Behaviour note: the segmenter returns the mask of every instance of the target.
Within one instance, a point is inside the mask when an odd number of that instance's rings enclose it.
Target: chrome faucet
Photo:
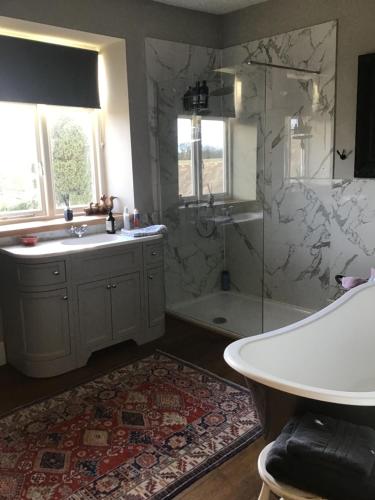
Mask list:
[[[207,187],[209,192],[208,207],[212,209],[213,207],[214,209],[215,199],[213,192],[212,194],[211,188],[209,184],[207,184]]]
[[[80,238],[85,234],[88,228],[87,224],[84,224],[80,226],[74,226],[72,225],[70,229],[71,234],[74,235],[78,236]]]
[[[223,209],[223,211],[225,215],[225,216],[230,217],[232,216],[232,210],[235,208],[234,205],[229,205],[229,206]]]

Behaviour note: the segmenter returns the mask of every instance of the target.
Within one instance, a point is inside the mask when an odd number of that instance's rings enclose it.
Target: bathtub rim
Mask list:
[[[335,301],[319,311],[304,319],[282,328],[251,337],[243,338],[232,343],[224,350],[224,358],[227,364],[247,378],[267,386],[289,394],[316,400],[347,405],[362,406],[375,406],[375,391],[345,391],[330,389],[303,384],[297,382],[271,375],[265,371],[255,368],[245,362],[241,354],[242,348],[250,343],[261,341],[297,330],[301,327],[315,322],[327,314],[341,307],[355,295],[368,288],[375,287],[375,282],[369,282],[354,288],[346,293]]]

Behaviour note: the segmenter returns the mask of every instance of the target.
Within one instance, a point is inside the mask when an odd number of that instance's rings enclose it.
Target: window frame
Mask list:
[[[68,107],[26,103],[10,103],[16,105],[28,105],[34,108],[34,125],[37,159],[37,163],[41,201],[41,210],[33,211],[27,210],[23,211],[0,214],[0,226],[15,223],[30,222],[44,220],[52,220],[61,217],[65,209],[56,207],[56,200],[54,189],[51,148],[47,115],[48,108],[52,108],[68,109]],[[90,160],[92,163],[92,177],[93,195],[96,199],[91,201],[99,201],[101,194],[105,188],[105,176],[103,128],[103,124],[102,113],[100,109],[84,108],[73,107],[75,109],[89,111],[91,115],[92,124],[91,131],[92,132],[90,152]],[[73,211],[75,215],[84,215],[84,209],[88,205],[74,206]]]
[[[230,197],[231,189],[231,175],[229,167],[229,148],[230,126],[230,120],[224,117],[213,116],[195,115],[179,114],[177,119],[189,119],[191,123],[191,128],[192,132],[191,136],[192,140],[191,154],[191,158],[193,189],[193,195],[189,196],[182,196],[179,192],[179,197],[186,202],[191,202],[199,200],[208,200],[211,194],[204,194],[203,177],[202,138],[202,121],[219,121],[223,122],[223,156],[224,178],[223,180],[224,188],[223,192],[217,193],[213,193],[215,199],[223,200]]]
[[[0,223],[7,224],[16,223],[31,220],[39,220],[45,217],[46,209],[46,194],[43,170],[41,163],[40,134],[35,108],[33,113],[34,131],[35,149],[36,154],[35,163],[31,163],[31,167],[35,167],[38,172],[37,176],[39,185],[39,190],[41,201],[41,209],[28,209],[8,212],[2,216],[0,214]],[[24,103],[15,102],[13,103],[4,101],[2,104],[20,107],[28,106],[35,107],[35,105]]]

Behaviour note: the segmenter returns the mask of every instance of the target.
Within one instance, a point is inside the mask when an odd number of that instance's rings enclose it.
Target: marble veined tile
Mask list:
[[[170,227],[166,248],[166,269],[167,301],[169,305],[215,292],[219,287],[220,273],[224,266],[231,271],[234,289],[244,293],[262,294],[262,289],[267,297],[316,310],[324,305],[334,289],[332,278],[337,269],[363,270],[372,259],[375,245],[375,231],[368,231],[373,219],[375,205],[368,201],[373,188],[373,183],[332,182],[333,138],[335,91],[336,23],[329,22],[220,50],[155,39],[146,39],[148,106],[154,200],[160,219]],[[177,157],[177,116],[183,112],[181,98],[188,85],[204,79],[210,80],[210,85],[234,84],[235,95],[211,101],[214,115],[225,116],[242,124],[257,123],[256,180],[256,201],[263,206],[264,217],[260,220],[235,224],[223,229],[218,227],[210,237],[202,237],[196,229],[202,213],[179,209]],[[311,130],[304,144],[304,167],[298,174],[290,168],[290,150],[296,143],[289,141],[291,119],[297,119]],[[248,59],[298,68],[320,70],[319,76],[283,70],[271,70],[244,64]],[[212,70],[223,67],[236,69],[225,75]],[[247,158],[239,153],[237,158]]]

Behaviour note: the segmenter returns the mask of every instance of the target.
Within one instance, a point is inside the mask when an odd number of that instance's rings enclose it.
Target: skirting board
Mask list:
[[[0,366],[6,364],[6,358],[5,351],[4,342],[0,341]]]

